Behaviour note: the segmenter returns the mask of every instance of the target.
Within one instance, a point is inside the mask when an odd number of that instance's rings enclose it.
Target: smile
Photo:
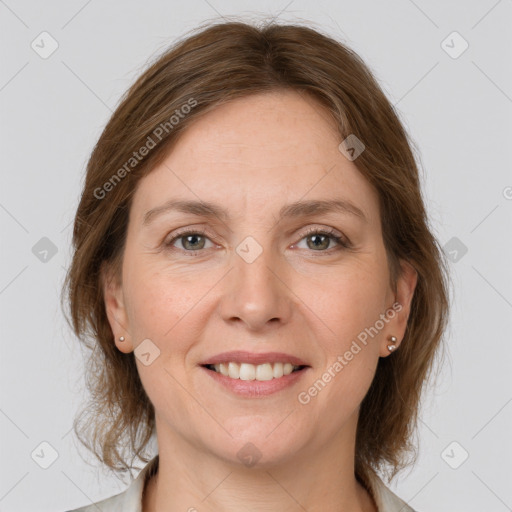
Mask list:
[[[205,365],[206,368],[229,378],[247,381],[255,380],[260,381],[267,381],[281,378],[297,371],[301,370],[304,366],[293,365],[288,362],[265,363],[256,365],[248,363],[229,362],[229,363],[212,364]]]

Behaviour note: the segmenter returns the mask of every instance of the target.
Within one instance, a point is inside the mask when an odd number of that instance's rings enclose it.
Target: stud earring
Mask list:
[[[119,337],[119,341],[121,342],[125,341],[125,340],[124,336],[120,336],[122,337]]]
[[[391,336],[390,339],[391,345],[390,343],[387,347],[390,352],[392,352],[397,348],[396,345],[397,339],[395,336]]]

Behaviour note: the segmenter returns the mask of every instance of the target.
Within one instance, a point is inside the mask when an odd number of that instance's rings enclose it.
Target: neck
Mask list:
[[[336,451],[331,444],[323,447],[312,443],[282,462],[268,463],[263,467],[257,465],[250,467],[221,459],[198,449],[196,444],[183,443],[183,438],[158,436],[159,462],[157,473],[147,481],[143,497],[143,512],[174,512],[178,511],[203,512],[225,512],[233,510],[246,510],[295,512],[301,509],[310,512],[337,512],[341,510],[348,512],[377,512],[377,508],[369,493],[356,478],[354,472],[354,457],[352,439],[345,440],[342,435],[337,441]]]

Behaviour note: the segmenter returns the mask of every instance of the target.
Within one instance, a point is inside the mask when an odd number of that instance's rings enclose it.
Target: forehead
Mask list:
[[[338,150],[341,139],[334,121],[325,107],[306,95],[287,91],[279,91],[240,98],[218,106],[198,119],[188,127],[162,163],[141,180],[134,198],[134,208],[140,210],[153,207],[170,196],[190,199],[214,201],[232,208],[242,205],[246,208],[252,204],[259,209],[264,205],[267,211],[272,208],[271,203],[279,204],[278,210],[285,202],[316,198],[335,199],[339,197],[347,198],[358,204],[370,217],[376,216],[376,193],[354,164]]]
[[[236,99],[217,107],[193,124],[184,135],[180,145],[185,146],[191,157],[198,155],[204,156],[212,155],[217,159],[222,158],[226,161],[239,159],[247,163],[256,159],[268,165],[288,166],[297,162],[299,157],[304,162],[319,161],[319,153],[324,153],[327,148],[331,149],[330,154],[337,148],[339,136],[336,132],[336,126],[325,108],[307,95],[289,91],[276,91]]]

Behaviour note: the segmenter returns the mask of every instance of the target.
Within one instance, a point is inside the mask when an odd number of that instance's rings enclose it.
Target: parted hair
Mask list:
[[[434,234],[425,207],[414,146],[397,113],[365,62],[349,47],[318,30],[298,24],[281,24],[272,20],[258,23],[235,21],[211,22],[191,32],[153,59],[125,93],[100,136],[87,163],[85,179],[74,222],[72,259],[63,287],[63,309],[75,333],[89,354],[85,370],[89,400],[76,416],[73,428],[80,442],[117,475],[131,470],[135,457],[147,463],[147,448],[155,428],[155,411],[139,377],[133,353],[125,354],[117,349],[107,317],[102,284],[102,270],[105,266],[120,274],[131,201],[139,180],[162,162],[185,129],[205,113],[228,101],[250,95],[281,90],[295,91],[316,100],[332,117],[339,131],[340,142],[353,133],[366,147],[353,163],[378,193],[380,218],[393,288],[400,273],[400,258],[412,264],[418,275],[405,335],[399,349],[389,357],[379,359],[375,376],[360,408],[355,447],[355,475],[366,482],[370,472],[388,472],[388,479],[417,459],[416,433],[421,397],[441,358],[449,308],[447,262]]]

